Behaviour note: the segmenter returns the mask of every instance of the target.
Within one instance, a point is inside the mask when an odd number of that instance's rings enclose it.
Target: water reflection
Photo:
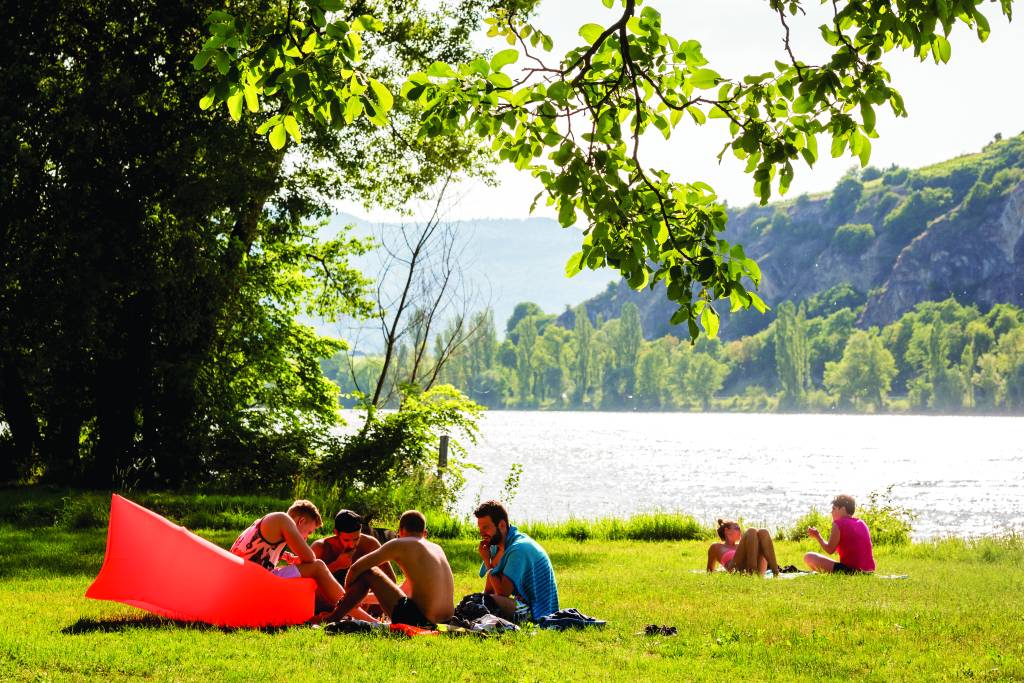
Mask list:
[[[859,499],[893,484],[893,501],[918,513],[915,537],[988,534],[1010,529],[1024,529],[1024,448],[1020,444],[1024,418],[976,417],[612,413],[492,412],[483,419],[481,443],[470,451],[472,460],[483,467],[483,472],[470,472],[459,510],[466,513],[477,499],[497,496],[512,463],[523,463],[524,470],[513,510],[517,518],[556,520],[575,517],[623,516],[656,509],[685,511],[707,522],[725,514],[772,526],[789,525],[813,506],[824,509],[833,494],[846,491]]]

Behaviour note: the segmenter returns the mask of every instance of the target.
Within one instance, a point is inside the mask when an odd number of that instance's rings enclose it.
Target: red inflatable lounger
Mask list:
[[[310,579],[286,579],[275,576],[262,567],[239,557],[171,522],[151,511],[115,494],[112,498],[106,552],[100,573],[86,592],[88,598],[117,601],[173,619],[234,627],[253,627],[302,624],[314,615],[315,582]]]

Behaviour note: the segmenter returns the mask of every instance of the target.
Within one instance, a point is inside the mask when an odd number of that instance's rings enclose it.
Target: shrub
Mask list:
[[[343,445],[312,466],[304,485],[307,490],[323,490],[328,497],[338,496],[341,501],[358,503],[363,511],[378,517],[399,513],[406,507],[450,509],[464,483],[465,449],[458,438],[451,438],[448,468],[437,474],[437,451],[440,435],[450,433],[475,443],[481,407],[449,385],[440,385],[421,393],[411,388],[405,392],[400,409],[386,414],[370,411],[364,427],[344,440]]]
[[[848,223],[838,227],[834,232],[833,241],[839,251],[848,254],[854,255],[863,253],[875,239],[875,233],[873,227],[869,224],[854,224]]]
[[[835,211],[841,211],[846,209],[855,205],[860,198],[863,192],[863,184],[854,176],[848,175],[839,181],[833,191],[828,203],[829,209]]]
[[[880,178],[884,174],[881,170],[874,166],[867,166],[861,173],[861,177],[862,181],[867,182]]]
[[[910,543],[913,523],[916,519],[917,515],[907,508],[896,505],[892,500],[892,485],[883,492],[872,492],[868,494],[867,503],[858,506],[857,516],[867,524],[871,532],[873,545],[905,545]]]
[[[902,239],[906,239],[915,236],[925,229],[929,221],[935,218],[952,206],[953,202],[953,192],[947,188],[925,188],[911,194],[884,219],[885,230]]]
[[[909,169],[897,167],[892,167],[885,172],[882,177],[882,184],[888,186],[899,186],[904,184],[908,178],[909,174]]]
[[[780,529],[776,535],[779,540],[801,541],[808,538],[807,533],[808,527],[816,527],[826,539],[832,524],[832,520],[830,516],[812,507],[810,511],[798,519],[790,529]]]

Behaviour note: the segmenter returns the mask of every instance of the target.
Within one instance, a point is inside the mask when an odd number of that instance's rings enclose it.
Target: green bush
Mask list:
[[[856,516],[863,520],[868,526],[871,532],[872,541],[874,545],[905,545],[910,543],[913,524],[917,515],[907,508],[896,505],[892,501],[892,485],[883,492],[869,492],[866,505],[859,505]]]
[[[875,233],[873,227],[869,224],[855,224],[847,223],[836,228],[833,237],[833,242],[839,251],[853,255],[863,253],[875,239]]]
[[[899,186],[904,184],[908,178],[909,174],[909,170],[905,168],[894,167],[887,170],[882,177],[882,184],[888,186]]]
[[[884,226],[886,231],[901,239],[908,239],[924,231],[928,222],[940,215],[953,205],[953,192],[947,188],[925,188],[911,194],[884,219]]]
[[[842,211],[855,206],[863,192],[863,185],[859,179],[852,175],[848,175],[839,181],[832,193],[829,199],[828,206],[831,211]]]
[[[793,526],[787,529],[780,529],[776,535],[779,540],[801,541],[807,538],[807,529],[814,526],[827,539],[832,523],[831,516],[820,511],[816,508],[811,508],[811,510],[796,521]]]
[[[867,166],[861,173],[861,181],[868,182],[882,177],[883,173],[881,170],[874,166]]]
[[[371,410],[363,429],[345,439],[342,445],[313,466],[307,476],[297,487],[296,491],[311,491],[347,506],[358,506],[360,512],[379,518],[397,514],[408,508],[450,510],[464,484],[465,449],[457,436],[474,443],[478,430],[477,421],[483,409],[450,385],[438,385],[425,392],[410,390],[405,393],[399,410],[384,414]],[[448,467],[442,472],[437,472],[437,450],[441,434],[451,434]]]

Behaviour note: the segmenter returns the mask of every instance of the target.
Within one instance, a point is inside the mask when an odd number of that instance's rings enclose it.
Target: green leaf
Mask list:
[[[275,150],[279,150],[284,147],[286,140],[286,132],[283,124],[277,124],[270,132],[268,138],[271,145]]]
[[[214,52],[212,51],[204,50],[200,52],[193,58],[192,63],[193,68],[198,71],[204,68],[214,56]]]
[[[513,49],[507,49],[499,52],[494,55],[490,62],[491,69],[494,71],[499,71],[506,65],[514,63],[518,60],[519,54],[517,50]]]
[[[370,78],[369,84],[375,98],[380,105],[379,112],[382,115],[391,109],[393,105],[393,97],[388,89],[377,80]]]
[[[870,159],[871,149],[871,142],[867,137],[861,136],[860,141],[860,147],[858,155],[860,161],[861,167],[866,167]]]
[[[457,75],[451,66],[443,62],[435,61],[427,68],[426,72],[427,76],[443,78],[455,78]]]
[[[576,215],[574,203],[570,200],[562,199],[559,204],[558,218],[559,222],[562,227],[568,227],[576,222]]]
[[[207,110],[211,108],[214,104],[216,99],[215,93],[215,89],[211,88],[200,100],[199,105],[202,110]]]
[[[359,97],[350,97],[346,102],[343,115],[347,123],[350,123],[363,113],[363,106]]]
[[[256,87],[251,83],[246,82],[244,86],[244,96],[246,104],[250,112],[258,112],[259,106]]]
[[[562,102],[566,100],[570,92],[570,86],[563,81],[557,81],[547,88],[547,93],[548,97],[559,102]]]
[[[860,106],[864,128],[868,132],[873,132],[875,129],[876,118],[875,113],[871,104],[864,100],[862,100]]]
[[[713,339],[717,336],[719,328],[719,316],[712,306],[708,305],[703,308],[700,316],[702,325],[708,337]]]
[[[510,76],[500,72],[498,73],[493,73],[488,76],[488,81],[499,88],[508,89],[513,87],[513,82]]]
[[[614,0],[602,0],[603,3],[606,8],[612,8],[613,4],[614,4]]]
[[[642,266],[632,274],[628,281],[629,286],[636,291],[640,291],[644,289],[649,282],[649,270],[645,267]]]
[[[694,71],[691,75],[691,82],[693,86],[699,89],[712,89],[720,78],[719,74],[713,70],[704,68]]]
[[[296,143],[301,143],[301,133],[296,119],[291,115],[286,115],[283,120],[284,128]]]
[[[580,27],[578,34],[592,46],[595,42],[605,30],[603,26],[593,23],[589,23]]]
[[[571,278],[578,274],[581,271],[584,264],[584,255],[582,251],[573,254],[568,260],[565,267],[565,274],[567,278]]]
[[[951,56],[951,46],[948,40],[942,36],[937,36],[933,42],[933,49],[936,56],[939,59],[944,63],[948,63]]]
[[[237,122],[241,118],[243,98],[243,93],[241,90],[237,90],[229,96],[226,101],[227,107],[232,119]]]
[[[756,293],[747,291],[747,293],[751,300],[751,305],[762,314],[768,310],[768,307],[765,303]]]

